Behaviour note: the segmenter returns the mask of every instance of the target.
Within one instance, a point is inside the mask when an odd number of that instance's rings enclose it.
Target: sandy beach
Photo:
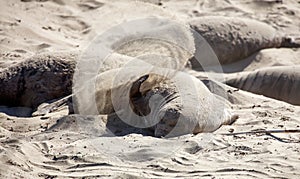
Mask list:
[[[0,178],[298,178],[300,174],[300,13],[300,1],[295,0],[143,0],[138,2],[129,0],[114,1],[104,0],[12,0],[0,2],[0,98]],[[69,76],[59,82],[60,78],[74,73],[75,79],[82,80],[85,76],[76,73],[84,58],[92,59],[98,54],[102,55],[106,53],[96,42],[107,44],[117,42],[116,48],[108,50],[115,52],[106,63],[135,58],[147,59],[156,51],[155,55],[162,55],[166,62],[159,65],[169,65],[169,59],[180,61],[185,58],[188,62],[184,66],[183,72],[201,80],[214,95],[222,97],[230,107],[230,111],[239,118],[230,125],[224,124],[212,132],[181,135],[174,137],[156,137],[151,130],[141,129],[119,121],[117,113],[93,115],[93,99],[83,96],[81,108],[76,110],[66,100],[54,109],[41,114],[35,111],[73,93],[77,85],[72,84],[61,87],[52,87],[59,92],[48,93],[48,89],[35,98],[37,103],[29,101],[31,95],[36,95],[35,90],[31,93],[25,90],[31,88],[42,88],[34,83],[39,80],[52,85],[56,79],[58,84],[68,82]],[[50,62],[43,66],[44,71],[50,71],[51,64],[57,65],[63,73],[55,68],[50,79],[40,79],[41,71],[16,79],[19,83],[27,83],[19,93],[20,85],[11,84],[17,74],[27,74],[26,70],[13,67],[24,62],[26,67],[36,69],[38,65],[26,66],[28,59],[42,59],[46,57],[61,60],[58,64]],[[142,30],[151,35],[159,37],[166,33],[166,39],[131,42],[125,35],[132,30]],[[194,41],[195,33],[200,33],[210,46],[211,51],[207,54],[200,48],[207,48],[202,43]],[[159,25],[169,21],[152,21],[156,17],[162,17],[188,26],[178,27],[173,23],[171,27]],[[100,68],[94,70],[93,65],[87,66],[97,73],[105,73],[109,65],[105,64]],[[116,33],[118,37],[124,35],[123,42],[108,37],[112,33]],[[97,93],[94,98],[99,101],[108,101]],[[173,47],[169,44],[181,42],[182,46]],[[195,61],[200,58],[205,60],[199,66]],[[191,27],[193,32],[186,32],[186,27]],[[105,88],[105,82],[96,88]],[[144,61],[139,64],[138,68],[142,69]],[[118,62],[114,63],[112,68],[117,68]],[[55,78],[56,74],[62,75],[59,79]],[[98,77],[100,80],[110,74]],[[67,60],[75,62],[68,65]],[[218,112],[219,108],[209,110]],[[84,75],[93,75],[92,71]],[[17,69],[11,72],[6,69]],[[147,83],[143,88],[148,89]],[[137,105],[131,101],[130,105]],[[181,53],[184,48],[188,50]],[[176,65],[173,70],[178,70]]]

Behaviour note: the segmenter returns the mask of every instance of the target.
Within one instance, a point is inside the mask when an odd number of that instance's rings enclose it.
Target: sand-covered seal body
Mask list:
[[[265,23],[255,20],[244,18],[229,17],[217,16],[205,16],[190,20],[189,23],[193,29],[203,37],[210,45],[216,54],[219,60],[220,64],[228,64],[236,61],[241,60],[262,49],[268,48],[287,47],[300,47],[300,43],[294,42],[292,38],[284,34],[279,33],[276,29],[269,25]],[[218,65],[211,62],[211,61],[201,61],[202,65]],[[196,63],[195,59],[192,59],[193,64],[195,69],[200,65]],[[201,44],[196,44],[196,48],[201,48]]]
[[[52,54],[44,54],[36,55],[26,60],[15,65],[13,65],[0,71],[0,104],[4,105],[17,106],[24,106],[28,107],[35,108],[40,104],[46,101],[66,96],[72,93],[72,80],[75,68],[77,56],[79,54],[73,53],[60,53]]]

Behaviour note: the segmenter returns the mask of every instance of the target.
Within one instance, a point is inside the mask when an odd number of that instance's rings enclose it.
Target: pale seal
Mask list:
[[[229,102],[222,98],[211,93],[207,87],[198,79],[186,73],[173,70],[169,70],[166,75],[166,71],[159,71],[157,67],[150,68],[130,67],[125,70],[123,68],[115,69],[99,74],[96,79],[96,88],[95,101],[97,105],[97,112],[100,114],[111,114],[116,113],[120,119],[132,126],[143,128],[151,128],[155,137],[171,137],[190,133],[195,134],[202,132],[210,132],[214,131],[224,124],[230,124],[236,120],[236,116],[231,111]],[[96,113],[92,109],[90,98],[85,99],[86,102],[79,96],[81,100],[79,105],[83,113]],[[115,83],[112,76],[117,76],[119,72],[120,74],[127,77]]]
[[[140,85],[140,96],[149,104],[152,97],[158,95],[162,97],[160,100],[152,102],[152,107],[157,112],[152,112],[153,116],[150,118],[157,118],[158,123],[153,126],[154,132],[154,136],[158,137],[165,136],[170,137],[187,134],[195,134],[203,132],[212,132],[218,129],[220,126],[233,123],[238,117],[232,113],[229,102],[225,99],[210,92],[208,88],[198,79],[183,72],[177,72],[172,79],[167,79],[159,75],[151,74],[147,75],[147,78]],[[149,110],[145,112],[145,108],[139,108],[141,114],[150,113]]]

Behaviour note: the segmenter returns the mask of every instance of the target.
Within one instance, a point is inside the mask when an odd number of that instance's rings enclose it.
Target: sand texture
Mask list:
[[[140,2],[125,0],[111,2],[107,0],[1,0],[0,5],[0,178],[299,178],[300,172],[300,0],[144,0]],[[132,108],[140,117],[148,113],[162,120],[157,125],[140,128],[132,125],[121,119],[120,114],[126,114],[127,107]],[[165,135],[174,125],[174,117],[179,113],[184,115],[186,121],[174,136]],[[181,81],[183,91],[177,91],[176,84],[152,73],[173,75],[175,70],[182,70],[175,73]],[[96,91],[81,88],[86,78],[95,77]],[[168,100],[164,103],[153,103],[150,98],[160,94]],[[131,100],[126,108],[122,107],[124,95],[129,95]],[[96,60],[112,51],[114,52],[101,64]],[[149,112],[149,106],[159,106],[157,114]],[[194,32],[199,33],[209,45],[203,43],[202,38],[196,39]],[[115,100],[121,106],[119,111],[113,104]],[[184,128],[194,121],[193,128]],[[132,18],[137,25],[129,26]],[[167,111],[165,116],[160,116],[161,111]],[[196,63],[198,59],[203,60],[203,64]],[[129,34],[133,31],[146,33]],[[174,23],[168,23],[167,19],[172,19]],[[117,76],[122,79],[116,83]],[[85,65],[82,59],[88,60]]]

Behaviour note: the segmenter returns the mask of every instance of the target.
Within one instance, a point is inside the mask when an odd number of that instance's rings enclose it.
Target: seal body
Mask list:
[[[191,133],[196,134],[202,132],[210,132],[214,131],[224,124],[231,124],[235,119],[231,111],[229,102],[224,98],[215,95],[198,79],[186,73],[170,69],[168,70],[152,66],[152,68],[147,67],[143,68],[141,67],[119,68],[110,70],[99,74],[95,80],[95,96],[91,95],[92,91],[87,91],[79,95],[77,94],[79,109],[81,114],[115,114],[124,122],[136,128],[144,128],[153,130],[153,135],[157,137],[172,137]]]
[[[229,85],[243,90],[252,92],[258,94],[288,102],[289,103],[297,105],[300,105],[300,65],[294,66],[289,66],[269,67],[250,72],[241,72],[233,74],[227,75],[225,83]]]
[[[216,16],[208,16],[206,17],[201,17],[193,19],[189,22],[192,28],[204,38],[210,45],[216,54],[219,60],[220,64],[228,64],[245,58],[262,49],[268,48],[287,47],[300,47],[299,43],[294,42],[292,38],[287,36],[284,34],[278,33],[276,29],[269,25],[265,23],[255,20],[243,18],[239,18]],[[201,61],[201,65],[218,65],[213,62],[208,60],[204,61],[197,59]],[[196,59],[192,59],[191,61],[194,68],[198,68],[200,64],[197,63]],[[202,44],[196,44],[196,54],[200,49]]]
[[[55,54],[44,54],[36,55],[21,62],[17,64],[4,69],[0,73],[0,104],[4,105],[15,106],[24,106],[28,107],[35,108],[40,104],[46,101],[66,96],[72,93],[72,80],[76,63],[77,53],[57,53]]]
[[[224,124],[230,124],[236,120],[236,116],[231,111],[229,102],[224,98],[217,96],[210,92],[206,86],[198,79],[190,75],[183,72],[176,72],[169,76],[164,76],[152,73],[148,74],[146,78],[138,84],[139,91],[138,89],[139,102],[132,104],[140,116],[143,116],[153,124],[152,128],[156,137],[172,137],[187,134],[195,134],[203,132],[210,132],[214,131]]]

